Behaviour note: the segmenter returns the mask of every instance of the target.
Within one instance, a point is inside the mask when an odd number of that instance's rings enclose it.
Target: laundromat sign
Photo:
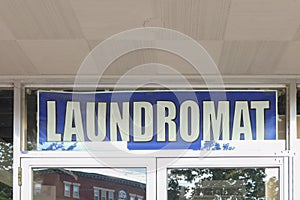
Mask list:
[[[68,143],[82,143],[105,142],[126,142],[128,150],[178,149],[186,149],[201,150],[201,143],[208,141],[257,140],[276,140],[277,124],[276,120],[277,106],[277,91],[155,91],[133,92],[95,92],[87,93],[38,91],[38,143],[41,150],[51,150]],[[62,150],[74,150],[70,146]]]

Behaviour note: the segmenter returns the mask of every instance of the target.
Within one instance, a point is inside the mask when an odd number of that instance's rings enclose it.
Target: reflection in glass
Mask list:
[[[26,109],[25,107],[26,115],[26,123],[23,125],[27,126],[24,128],[26,132],[27,137],[27,141],[25,149],[28,150],[37,150],[37,102],[37,93],[38,89],[32,88],[27,88],[25,89],[25,93]],[[278,107],[277,111],[278,111],[277,115],[278,119],[278,133],[277,138],[280,140],[285,140],[286,138],[286,97],[287,99],[286,93],[286,89],[284,88],[279,88],[278,90],[277,88],[278,102]],[[241,90],[245,90],[245,88],[236,89],[238,88],[233,89],[227,88],[232,91],[234,90],[238,91]],[[57,89],[59,88],[57,88],[54,90],[69,91],[71,90]],[[258,90],[249,88],[249,90],[254,90],[252,91]],[[262,90],[269,90],[266,88],[262,88]],[[47,89],[43,89],[46,90],[50,90],[49,88]],[[42,89],[44,88],[39,88]]]
[[[300,139],[300,91],[298,88],[297,95],[297,139]]]
[[[277,118],[278,124],[278,133],[277,137],[279,140],[283,140],[286,139],[286,100],[287,98],[286,93],[286,89],[279,89],[277,90],[278,100],[278,120]]]
[[[279,200],[279,185],[278,168],[182,168],[180,169],[168,169],[168,199],[171,200],[201,200],[240,200],[244,199],[263,200],[271,199],[274,200]]]
[[[12,166],[13,162],[13,90],[0,90],[0,200],[12,200],[12,187],[13,183],[12,178],[13,170]]]
[[[13,158],[13,147],[12,143],[1,142],[0,140],[0,200],[8,200],[12,199],[12,189],[13,183],[12,178],[13,168],[12,170]]]
[[[130,199],[130,196],[134,196],[133,200],[138,200],[138,198],[145,199],[146,197],[146,170],[143,168],[102,168],[98,169],[94,168],[84,169],[83,168],[79,169],[71,168],[73,169],[59,168],[39,168],[33,170],[33,176],[34,178],[32,187],[33,200],[48,200],[71,199],[111,200],[115,200],[122,196],[126,199]]]

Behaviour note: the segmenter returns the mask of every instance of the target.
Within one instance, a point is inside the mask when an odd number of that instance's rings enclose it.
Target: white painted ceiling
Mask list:
[[[193,38],[206,48],[218,66],[221,73],[227,75],[300,75],[300,0],[0,0],[0,75],[75,75],[83,60],[96,45],[112,35],[129,29],[148,26],[157,26],[173,29],[185,33]],[[195,74],[195,70],[179,57],[166,52],[150,50],[131,52],[115,61],[105,73],[109,75],[121,75],[137,64],[152,62],[166,64],[184,74],[191,75]]]

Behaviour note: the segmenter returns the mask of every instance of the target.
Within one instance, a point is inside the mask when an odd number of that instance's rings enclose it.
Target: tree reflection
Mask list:
[[[266,184],[266,175],[265,168],[221,168],[188,168],[184,169],[175,169],[169,170],[168,191],[168,199],[171,200],[191,199],[195,200],[199,199],[208,200],[241,200],[239,199],[260,200],[267,199],[266,195],[274,200],[279,199],[279,188],[277,177],[272,177]]]
[[[12,187],[13,183],[12,178],[12,173],[13,153],[13,146],[11,143],[1,142],[0,143],[0,200],[8,200],[12,199],[12,192],[13,194]]]

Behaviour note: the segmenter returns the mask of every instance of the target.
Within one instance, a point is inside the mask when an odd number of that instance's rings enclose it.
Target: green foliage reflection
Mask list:
[[[12,174],[13,154],[13,146],[11,143],[1,142],[0,143],[0,200],[11,200],[12,198],[12,192],[13,194],[12,187],[13,184],[12,179]]]
[[[261,200],[266,199],[266,193],[271,191],[272,199],[276,200],[279,199],[279,193],[278,180],[274,177],[270,178],[266,186],[266,175],[265,168],[187,168],[183,169],[172,169],[168,171],[168,200],[176,200],[191,199],[196,200],[200,199],[220,200],[226,199],[235,200],[245,199],[250,200]]]

